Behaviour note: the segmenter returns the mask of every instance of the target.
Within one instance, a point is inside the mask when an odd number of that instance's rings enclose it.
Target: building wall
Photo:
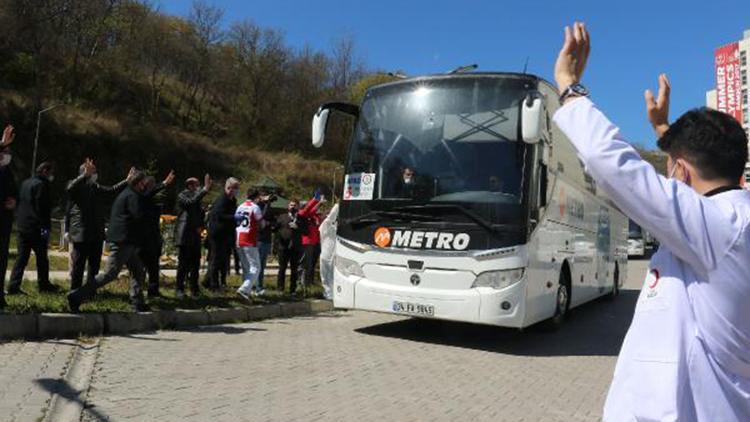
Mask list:
[[[741,100],[743,115],[741,124],[750,138],[750,74],[750,29],[744,31],[743,39],[739,40],[740,64],[740,72],[742,81],[741,90]],[[706,91],[706,107],[717,109],[717,96],[716,89]],[[750,161],[746,166],[746,180],[750,181]]]

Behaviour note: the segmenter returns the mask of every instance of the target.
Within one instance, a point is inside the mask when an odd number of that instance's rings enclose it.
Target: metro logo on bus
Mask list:
[[[377,246],[382,247],[396,247],[418,249],[464,250],[468,248],[470,241],[470,236],[466,233],[453,233],[429,231],[399,230],[393,230],[383,227],[379,227],[374,234],[374,241]]]

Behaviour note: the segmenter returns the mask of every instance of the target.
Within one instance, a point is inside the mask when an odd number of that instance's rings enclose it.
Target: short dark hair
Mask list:
[[[248,189],[246,195],[247,199],[255,200],[260,194],[258,190],[259,189],[253,188],[252,187]]]
[[[703,107],[688,111],[675,121],[657,142],[660,149],[668,153],[674,158],[683,158],[695,166],[701,177],[707,180],[724,179],[735,182],[739,180],[744,173],[745,165],[748,160],[748,138],[739,122],[728,114]]]
[[[49,161],[45,161],[40,164],[36,169],[36,175],[40,175],[45,172],[54,170],[54,165],[53,163]]]
[[[135,186],[139,183],[144,179],[145,179],[146,175],[143,171],[139,170],[135,170],[128,184],[131,188]]]

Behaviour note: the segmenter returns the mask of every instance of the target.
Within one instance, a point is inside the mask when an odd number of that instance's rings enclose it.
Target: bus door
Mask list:
[[[596,247],[596,271],[595,276],[599,294],[607,289],[609,285],[609,280],[613,275],[607,273],[612,260],[610,218],[608,208],[604,206],[600,206],[598,216]]]

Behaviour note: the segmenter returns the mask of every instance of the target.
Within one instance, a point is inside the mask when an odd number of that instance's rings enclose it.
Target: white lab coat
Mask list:
[[[332,299],[332,289],[334,273],[334,262],[336,239],[336,230],[339,207],[339,204],[335,204],[330,211],[328,215],[323,221],[320,226],[321,251],[320,258],[320,274],[322,283],[324,290],[324,296],[328,299]]]
[[[661,176],[624,140],[619,131],[588,98],[579,98],[560,108],[554,116],[555,121],[573,142],[587,168],[598,184],[630,218],[654,235],[660,242],[660,249],[653,257],[638,299],[633,319],[622,346],[604,409],[604,421],[750,421],[750,229],[750,191],[731,190],[706,198],[681,182]]]

